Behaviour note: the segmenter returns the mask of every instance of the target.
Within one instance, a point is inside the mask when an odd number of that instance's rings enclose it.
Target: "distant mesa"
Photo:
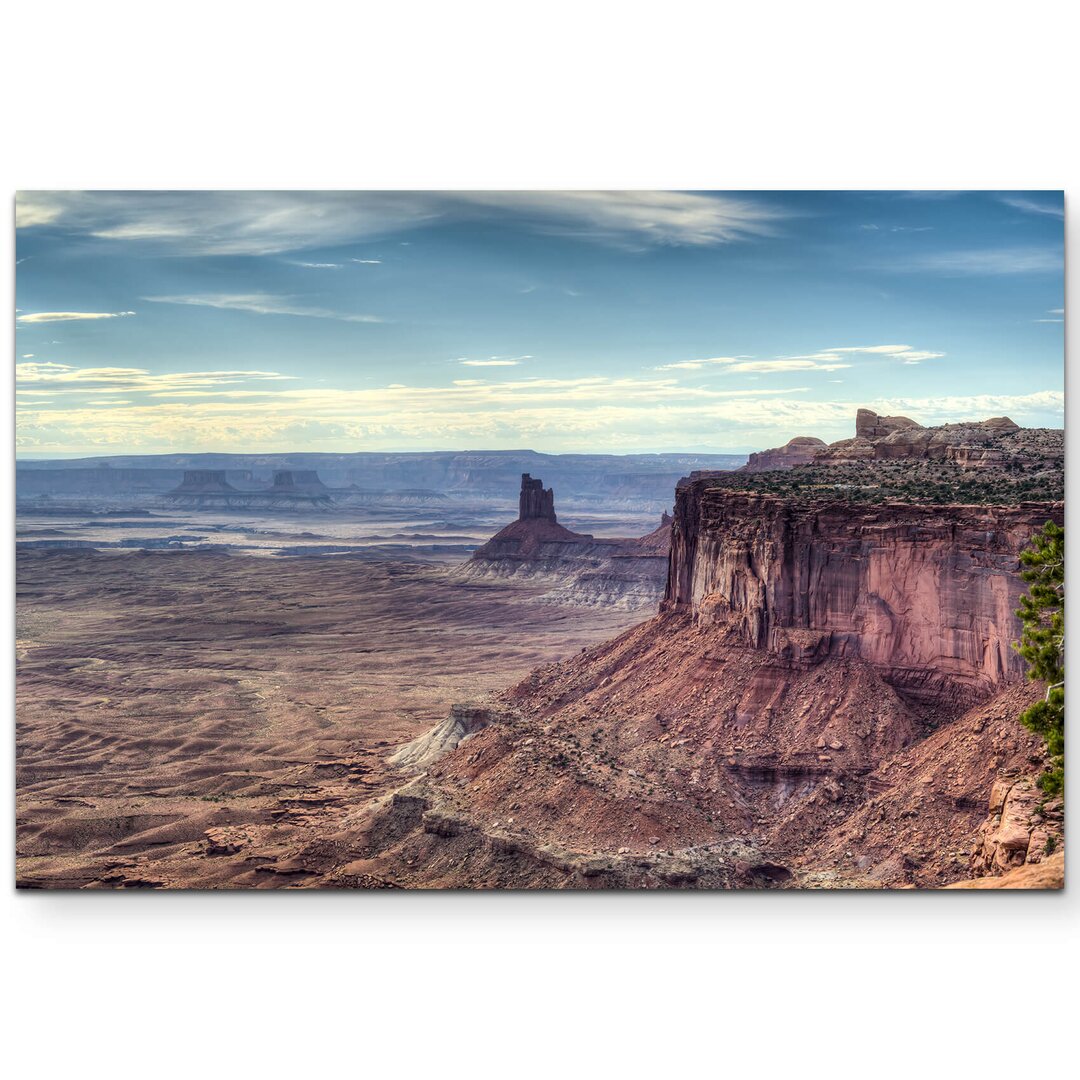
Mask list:
[[[276,470],[273,475],[273,484],[267,494],[278,495],[288,498],[329,498],[329,489],[322,483],[315,470]]]
[[[182,483],[170,492],[170,496],[240,495],[240,491],[227,482],[225,470],[185,470]]]
[[[332,505],[329,489],[319,479],[315,470],[278,470],[274,472],[272,485],[260,490],[247,490],[236,488],[227,481],[225,470],[185,470],[182,483],[167,493],[166,498],[181,505],[210,508],[214,507],[250,509],[263,508],[312,508]]]
[[[304,483],[302,474],[313,469],[337,506],[399,507],[444,504],[453,500],[502,501],[510,489],[517,489],[521,473],[541,474],[560,493],[564,512],[570,507],[655,512],[669,506],[677,480],[694,469],[731,470],[746,462],[746,454],[590,454],[554,455],[519,449],[515,451],[228,453],[93,456],[79,459],[20,459],[17,463],[17,495],[20,502],[54,495],[89,502],[132,496],[157,502],[180,486],[187,470],[226,470],[226,480],[240,492],[268,491],[276,471],[292,471],[295,485]]]

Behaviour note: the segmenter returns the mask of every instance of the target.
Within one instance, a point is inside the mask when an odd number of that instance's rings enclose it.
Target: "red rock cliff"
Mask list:
[[[989,692],[998,685],[1022,677],[1024,665],[1010,645],[1021,633],[1015,611],[1023,588],[1017,555],[1035,530],[1051,518],[1062,521],[1061,504],[1024,504],[1018,507],[936,506],[892,503],[874,506],[787,500],[771,495],[724,490],[704,479],[682,483],[678,491],[664,609],[692,611],[698,623],[715,626],[750,646],[771,651],[798,664],[813,664],[830,655],[867,659],[895,688],[918,698]]]

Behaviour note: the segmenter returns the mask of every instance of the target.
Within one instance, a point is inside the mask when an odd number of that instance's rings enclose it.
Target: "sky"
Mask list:
[[[1064,401],[1063,192],[149,192],[22,192],[16,197],[16,432],[19,457],[144,453],[495,449],[606,453],[750,451],[809,434],[831,441],[851,436],[859,406],[932,424],[1007,415],[1024,426],[1062,426]]]

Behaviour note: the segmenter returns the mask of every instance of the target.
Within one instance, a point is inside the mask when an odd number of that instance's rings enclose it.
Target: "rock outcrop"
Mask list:
[[[1036,864],[1030,864],[1017,867],[998,877],[985,877],[961,880],[944,886],[945,889],[1042,890],[1063,889],[1065,884],[1064,863],[1064,852],[1059,852]]]
[[[494,718],[493,709],[482,705],[459,704],[451,707],[450,713],[444,721],[411,742],[403,746],[388,759],[390,763],[406,771],[420,772],[460,745],[464,741],[490,725]]]
[[[477,579],[515,579],[545,587],[545,592],[536,599],[545,603],[614,607],[627,610],[654,609],[661,595],[666,574],[670,531],[670,517],[651,533],[641,538],[600,538],[570,530],[557,522],[552,489],[544,489],[542,481],[523,473],[519,501],[519,518],[499,531],[481,547],[456,572],[462,576]]]
[[[741,471],[756,472],[790,468],[813,461],[818,451],[827,445],[823,440],[812,437],[795,437],[782,447],[750,454],[747,463]]]
[[[976,875],[998,874],[1026,864],[1041,862],[1063,845],[1063,802],[1059,799],[1047,800],[1028,777],[1000,777],[994,782],[990,794],[987,819],[980,828],[971,866]]]
[[[1016,507],[924,506],[900,503],[861,507],[835,503],[785,499],[712,487],[707,479],[684,484],[678,492],[665,610],[683,610],[750,646],[804,663],[818,662],[826,656],[861,658],[870,662],[890,684],[907,694],[929,700],[945,694],[988,693],[993,686],[1021,678],[1024,664],[1011,645],[1021,632],[1015,612],[1024,586],[1019,576],[1019,551],[1048,518],[1063,520],[1063,506],[1039,504]]]
[[[899,416],[881,416],[869,409],[861,408],[857,410],[856,421],[856,438],[862,438],[873,439],[882,438],[894,432],[913,429],[921,429],[921,425],[907,417]]]
[[[1062,438],[1046,438],[1047,429],[1024,429],[1007,417],[996,417],[978,422],[966,422],[926,427],[905,416],[883,416],[861,407],[857,412],[855,437],[828,444],[806,437],[795,438],[784,446],[751,454],[742,472],[775,471],[810,465],[846,465],[907,460],[948,461],[965,468],[1005,468],[1014,460],[1028,462],[1042,458],[1057,461],[1063,449]]]
[[[272,486],[264,492],[254,493],[253,497],[257,499],[261,497],[271,501],[275,505],[308,505],[327,504],[331,501],[329,491],[319,478],[315,470],[278,470],[274,472]]]
[[[905,417],[883,417],[861,408],[858,413],[856,438],[831,444],[816,455],[814,461],[819,464],[844,464],[869,461],[893,461],[910,459],[933,461],[951,460],[961,465],[978,462],[983,468],[991,458],[970,452],[985,449],[991,444],[1003,443],[1003,437],[1024,430],[1008,418],[1000,417],[978,422],[949,424],[926,428]],[[999,464],[1005,464],[1012,452],[1019,452],[1021,448],[998,446]]]
[[[557,521],[554,506],[554,489],[544,489],[542,480],[533,478],[526,472],[522,477],[519,498],[519,520],[545,520],[553,523]]]
[[[166,494],[166,499],[170,502],[186,506],[199,508],[220,506],[225,507],[235,505],[235,500],[242,500],[243,493],[227,481],[225,470],[185,470],[183,480],[179,485]]]

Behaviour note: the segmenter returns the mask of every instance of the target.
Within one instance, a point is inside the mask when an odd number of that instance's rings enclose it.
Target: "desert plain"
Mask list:
[[[362,886],[347,870],[354,855],[340,835],[353,817],[400,782],[387,754],[442,720],[452,705],[504,687],[539,666],[611,637],[640,619],[634,612],[533,603],[542,590],[525,585],[462,580],[436,564],[322,557],[272,558],[204,551],[26,551],[20,552],[17,565],[18,741],[17,881],[20,887],[272,887],[284,885]]]

